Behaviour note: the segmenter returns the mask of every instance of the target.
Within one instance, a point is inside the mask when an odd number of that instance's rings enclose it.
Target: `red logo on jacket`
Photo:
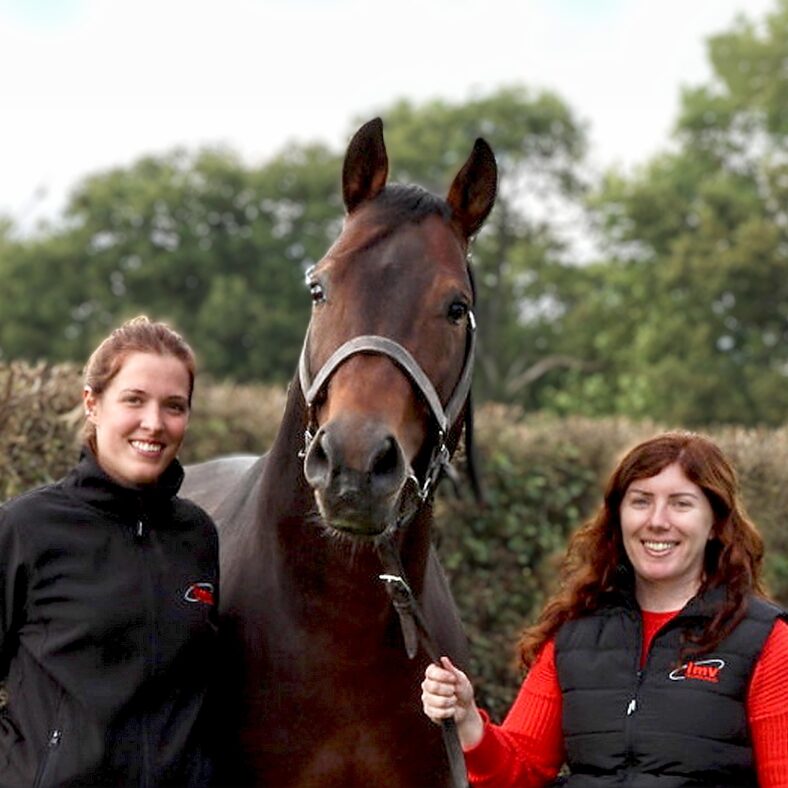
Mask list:
[[[669,678],[674,681],[689,680],[698,680],[713,683],[719,683],[719,675],[721,671],[725,666],[724,660],[716,658],[712,658],[695,662],[691,661],[674,670],[669,674]]]
[[[214,587],[212,583],[204,582],[198,582],[189,586],[184,595],[185,600],[192,603],[201,603],[210,605],[214,605]]]

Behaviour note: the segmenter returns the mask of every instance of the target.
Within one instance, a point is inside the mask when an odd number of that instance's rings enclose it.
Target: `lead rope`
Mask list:
[[[397,550],[389,539],[383,539],[378,546],[378,553],[385,571],[379,577],[384,583],[398,616],[408,658],[413,659],[416,654],[419,642],[431,660],[436,664],[440,664],[441,653],[432,635],[416,598],[405,577],[404,569]],[[452,785],[455,788],[468,788],[467,772],[463,753],[454,718],[442,720],[441,730],[444,747],[449,765]]]

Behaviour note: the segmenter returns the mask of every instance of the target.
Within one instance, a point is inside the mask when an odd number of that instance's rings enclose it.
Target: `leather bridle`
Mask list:
[[[419,480],[412,468],[408,478],[416,485],[417,504],[406,511],[401,501],[397,528],[411,521],[429,498],[442,474],[450,471],[451,453],[445,441],[461,414],[470,393],[476,345],[476,325],[473,311],[468,311],[465,356],[461,375],[448,401],[444,406],[432,382],[409,351],[395,340],[377,335],[360,335],[345,342],[333,352],[313,378],[310,372],[308,359],[309,349],[309,331],[306,336],[299,360],[299,380],[307,410],[307,424],[304,434],[304,445],[299,454],[305,457],[318,435],[315,405],[335,370],[351,356],[361,353],[384,355],[393,360],[407,375],[427,403],[436,426],[436,438],[423,479]],[[377,541],[377,550],[385,572],[378,576],[384,583],[397,613],[407,654],[411,660],[415,657],[420,642],[431,660],[439,664],[441,654],[430,632],[418,602],[407,581],[397,549],[389,532]],[[450,768],[452,784],[455,788],[466,788],[468,784],[464,759],[454,720],[448,719],[442,722],[442,736]]]
[[[309,370],[308,355],[309,333],[305,339],[299,361],[299,379],[307,410],[307,426],[305,430],[302,455],[306,454],[316,438],[317,432],[315,405],[334,371],[349,357],[361,353],[384,355],[390,358],[406,373],[429,407],[437,429],[435,443],[423,478],[420,482],[412,470],[409,477],[416,485],[420,507],[429,497],[442,473],[448,470],[451,455],[446,443],[447,436],[459,417],[470,392],[476,344],[476,325],[473,311],[467,313],[466,347],[463,368],[454,390],[445,406],[441,402],[440,398],[432,382],[412,355],[404,346],[389,338],[377,335],[363,335],[352,338],[335,350],[313,378]],[[416,514],[414,510],[407,519]]]

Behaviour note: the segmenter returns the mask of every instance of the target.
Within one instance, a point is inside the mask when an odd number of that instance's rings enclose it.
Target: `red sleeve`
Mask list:
[[[763,788],[775,788],[788,785],[788,697],[785,690],[785,674],[788,667],[788,623],[778,620],[765,644],[754,671],[747,700],[747,709],[753,743],[755,761],[759,784]]]
[[[476,746],[464,752],[471,784],[480,788],[502,788],[516,785],[525,788],[538,788],[550,784],[555,778],[564,760],[563,740],[561,727],[562,701],[555,663],[554,644],[552,640],[545,645],[528,674],[512,707],[502,725],[494,725],[484,712],[485,727],[482,739]]]

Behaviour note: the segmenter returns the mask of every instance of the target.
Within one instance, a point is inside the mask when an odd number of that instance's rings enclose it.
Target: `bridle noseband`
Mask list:
[[[420,505],[427,500],[441,474],[448,468],[451,456],[445,440],[456,422],[470,393],[476,342],[476,325],[473,312],[469,311],[467,317],[467,338],[463,368],[454,390],[445,406],[441,402],[440,398],[432,382],[412,355],[404,346],[389,338],[377,335],[363,335],[350,339],[334,351],[313,379],[310,373],[308,359],[309,332],[306,336],[299,360],[299,379],[307,410],[307,424],[301,456],[305,456],[317,436],[317,425],[315,415],[315,404],[335,370],[349,357],[361,353],[384,355],[392,359],[408,376],[428,405],[437,428],[437,438],[423,479],[420,483],[413,472],[409,477],[416,483]]]

